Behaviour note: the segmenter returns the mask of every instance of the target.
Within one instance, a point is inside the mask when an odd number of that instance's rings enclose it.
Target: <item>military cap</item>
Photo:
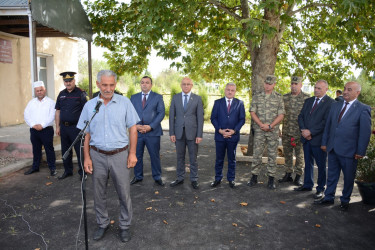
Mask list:
[[[64,81],[67,81],[68,82],[73,80],[74,79],[74,75],[78,73],[70,71],[69,71],[65,72],[60,73],[60,76],[62,76]]]
[[[291,83],[301,83],[303,79],[302,77],[296,76],[292,76],[291,79]]]
[[[33,88],[41,87],[45,87],[44,82],[42,81],[35,81],[33,84]]]
[[[270,85],[276,83],[276,78],[277,80],[276,76],[272,75],[267,75],[265,81],[265,83],[270,84]]]

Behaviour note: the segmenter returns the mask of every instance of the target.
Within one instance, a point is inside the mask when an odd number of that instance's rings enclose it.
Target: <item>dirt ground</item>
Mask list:
[[[237,166],[236,179],[236,189],[230,189],[225,179],[217,189],[209,186],[214,177],[215,152],[213,134],[205,134],[204,139],[199,149],[199,190],[193,190],[187,175],[184,184],[173,188],[169,187],[169,183],[175,179],[176,156],[174,146],[166,135],[162,137],[162,157],[163,179],[168,184],[164,187],[157,186],[152,179],[149,159],[146,152],[145,163],[145,180],[130,187],[134,212],[131,229],[132,239],[127,243],[122,243],[118,236],[118,223],[119,208],[117,196],[110,180],[108,191],[108,202],[109,214],[114,222],[102,240],[97,242],[92,240],[93,233],[96,228],[95,215],[93,209],[92,181],[90,176],[87,181],[87,205],[89,249],[272,249],[373,249],[375,244],[375,206],[366,205],[362,203],[356,186],[353,194],[349,210],[343,213],[338,209],[339,201],[337,196],[335,205],[324,207],[313,205],[313,192],[295,192],[292,185],[286,184],[279,185],[276,191],[266,189],[267,179],[264,168],[259,180],[263,182],[252,188],[245,185],[251,176],[249,163],[239,162]],[[48,168],[44,165],[39,173],[23,176],[24,169],[0,180],[0,249],[75,249],[77,233],[82,209],[80,186],[78,174],[61,181],[49,176]],[[82,224],[77,249],[85,249],[84,232]],[[278,170],[278,178],[284,174],[281,166]],[[246,144],[248,137],[242,136],[241,143]],[[59,176],[63,171],[62,165],[58,165]],[[337,194],[341,193],[342,179]],[[247,206],[240,205],[247,202]]]

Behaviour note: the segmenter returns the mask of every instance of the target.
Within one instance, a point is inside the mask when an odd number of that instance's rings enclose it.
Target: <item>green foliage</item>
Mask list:
[[[201,87],[200,87],[198,91],[198,95],[201,97],[203,105],[204,113],[204,119],[205,121],[209,121],[210,120],[211,110],[208,110],[208,95],[206,90],[203,86]]]
[[[358,98],[358,100],[366,104],[372,106],[370,107],[375,107],[375,79],[368,77],[366,72],[362,71],[358,78],[356,79],[355,80],[359,82],[361,85],[361,93]]]
[[[128,90],[126,94],[126,98],[127,97],[130,99],[132,95],[134,95],[136,93],[135,86],[132,84],[130,84],[128,88]]]
[[[295,0],[281,1],[243,1],[223,0],[219,1],[191,0],[146,1],[134,0],[128,2],[109,0],[86,1],[85,3],[95,34],[95,44],[109,49],[110,53],[104,55],[110,67],[121,75],[127,72],[137,75],[141,74],[147,67],[152,48],[156,50],[158,55],[166,59],[175,59],[182,56],[182,61],[176,61],[171,64],[196,80],[203,78],[206,82],[234,81],[239,88],[262,87],[265,74],[276,74],[279,79],[289,76],[298,68],[312,84],[319,79],[325,79],[333,86],[342,86],[344,79],[351,76],[350,67],[344,61],[370,72],[375,70],[375,52],[374,48],[375,34],[375,5],[373,0],[343,1],[326,0],[306,1]]]
[[[362,182],[369,183],[375,183],[375,131],[373,130],[370,140],[370,142],[366,152],[366,156],[363,158],[358,160],[356,179]]]

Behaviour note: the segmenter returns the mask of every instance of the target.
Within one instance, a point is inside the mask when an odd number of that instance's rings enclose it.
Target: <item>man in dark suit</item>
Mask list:
[[[325,191],[325,197],[315,202],[316,204],[325,205],[333,204],[334,202],[336,188],[340,175],[341,170],[344,176],[344,187],[340,198],[341,202],[340,208],[344,211],[348,210],[350,198],[353,188],[358,159],[363,158],[366,153],[371,134],[371,108],[357,100],[358,95],[360,94],[361,88],[360,84],[356,82],[349,82],[345,85],[343,94],[344,102],[337,102],[333,104],[326,123],[321,145],[322,150],[328,152],[328,169],[327,188]]]
[[[186,77],[182,79],[181,84],[182,92],[173,96],[171,103],[169,114],[169,132],[171,141],[176,144],[177,160],[177,179],[170,184],[171,188],[184,182],[185,168],[185,162],[186,146],[188,147],[190,163],[190,180],[193,188],[198,190],[198,170],[197,159],[198,145],[202,140],[203,132],[204,114],[203,105],[201,97],[191,92],[193,85],[191,78]]]
[[[235,188],[235,175],[236,161],[235,157],[237,144],[240,138],[240,130],[245,122],[245,111],[243,101],[236,98],[234,98],[236,91],[236,85],[233,83],[227,83],[225,90],[225,97],[215,101],[211,116],[211,121],[215,129],[216,160],[215,167],[215,180],[211,183],[211,187],[215,187],[219,185],[223,177],[222,171],[224,162],[225,154],[227,151],[228,165],[227,179],[231,188]]]
[[[316,191],[314,198],[318,199],[322,198],[326,183],[326,163],[327,153],[320,148],[325,125],[331,105],[334,101],[333,99],[326,95],[328,88],[328,83],[324,80],[318,80],[315,85],[314,90],[314,97],[311,97],[305,100],[302,110],[298,117],[298,121],[301,132],[301,142],[303,143],[305,166],[304,185],[294,189],[296,191],[311,191],[314,185],[314,177],[313,170],[315,161],[318,168],[318,175]]]
[[[160,137],[163,133],[161,123],[165,115],[165,108],[162,95],[156,93],[151,91],[152,85],[152,79],[145,75],[141,80],[141,92],[131,96],[131,101],[141,121],[137,123],[138,138],[136,154],[137,154],[137,163],[134,169],[134,177],[130,183],[130,184],[134,184],[143,180],[143,161],[144,147],[146,146],[149,153],[151,162],[152,176],[156,184],[163,186],[164,184],[161,178],[160,149]]]
[[[336,96],[335,101],[344,101],[343,94],[342,96],[342,91],[338,89],[337,91],[336,89]]]

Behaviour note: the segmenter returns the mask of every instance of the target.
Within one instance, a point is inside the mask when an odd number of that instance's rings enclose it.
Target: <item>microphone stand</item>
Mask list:
[[[82,169],[83,173],[83,179],[81,183],[82,194],[83,202],[83,210],[84,222],[85,238],[85,242],[86,250],[88,250],[88,236],[87,223],[86,202],[86,181],[84,169]],[[92,116],[89,121],[84,121],[85,125],[85,126],[80,132],[75,139],[68,149],[64,154],[62,158],[64,160],[66,160],[70,152],[76,143],[81,140],[84,144],[85,134],[85,132],[87,128],[90,124],[93,119],[99,111],[99,110],[100,104],[98,108],[94,110],[94,114]],[[81,160],[82,162],[83,157],[82,150],[82,146],[80,149]]]

